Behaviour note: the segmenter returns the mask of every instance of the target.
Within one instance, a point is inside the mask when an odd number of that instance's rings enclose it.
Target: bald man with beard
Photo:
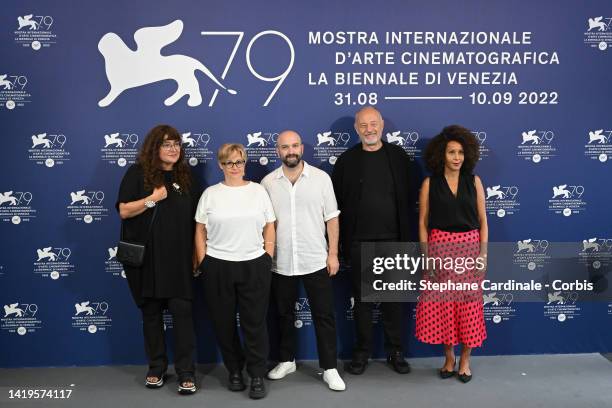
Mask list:
[[[280,341],[279,362],[268,374],[268,379],[279,380],[296,370],[295,355],[296,330],[295,325],[295,307],[298,295],[298,285],[301,280],[306,291],[315,328],[320,366],[323,370],[322,378],[331,390],[342,391],[347,387],[337,371],[337,351],[332,279],[339,270],[338,251],[339,227],[338,218],[339,214],[331,180],[328,174],[302,160],[304,149],[300,136],[294,131],[288,130],[281,133],[277,140],[277,153],[282,162],[281,167],[268,174],[261,182],[271,199],[277,219],[277,238],[275,256],[273,264],[272,292],[279,314]],[[326,231],[330,244],[326,240]]]
[[[379,111],[373,107],[365,107],[356,113],[354,126],[361,142],[340,155],[335,164],[332,177],[335,192],[340,212],[340,246],[344,259],[350,264],[351,283],[354,300],[353,314],[355,323],[356,337],[352,360],[345,365],[345,371],[357,375],[362,374],[366,369],[372,350],[372,304],[361,301],[362,272],[361,259],[361,242],[387,242],[410,241],[409,215],[414,212],[410,179],[412,173],[409,157],[401,147],[382,141],[384,121]],[[410,373],[410,365],[405,361],[402,343],[402,318],[403,308],[401,303],[382,302],[381,306],[387,361],[392,369],[401,374]]]

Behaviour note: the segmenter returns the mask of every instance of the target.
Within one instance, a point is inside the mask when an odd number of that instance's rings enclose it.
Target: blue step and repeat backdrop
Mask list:
[[[353,115],[361,106],[375,105],[385,118],[384,139],[403,147],[423,173],[422,152],[427,141],[449,123],[470,127],[479,141],[482,158],[476,170],[485,183],[491,241],[516,243],[516,262],[539,267],[551,242],[576,242],[576,258],[594,251],[603,257],[597,267],[609,267],[612,239],[610,179],[612,164],[612,8],[609,1],[490,2],[485,0],[420,2],[404,1],[228,1],[120,2],[4,1],[0,21],[0,124],[3,156],[0,162],[0,233],[3,239],[0,260],[0,367],[144,363],[140,316],[129,294],[121,267],[114,259],[120,224],[114,206],[120,179],[134,159],[149,128],[166,122],[180,129],[190,165],[207,186],[222,179],[214,156],[222,142],[240,142],[249,148],[248,178],[257,181],[280,164],[274,151],[278,132],[290,127],[303,135],[306,161],[329,172],[342,152],[359,141],[353,127]],[[500,292],[485,295],[488,340],[478,354],[558,353],[612,351],[612,302],[584,302],[576,292],[557,292],[546,302],[520,303]],[[353,340],[351,298],[343,272],[335,281],[340,356],[349,357]],[[206,310],[197,287],[196,316],[199,362],[219,361],[216,346]],[[296,325],[300,333],[299,358],[316,359],[314,332],[307,299],[296,302]],[[414,341],[414,304],[406,304],[405,335],[409,357],[437,355],[441,349]],[[382,340],[378,329],[376,356],[382,356]],[[379,327],[380,314],[376,305],[373,319]],[[166,316],[167,331],[172,332],[172,319]]]

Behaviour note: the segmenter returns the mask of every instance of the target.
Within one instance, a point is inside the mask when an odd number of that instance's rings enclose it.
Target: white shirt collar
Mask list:
[[[309,177],[310,173],[310,167],[311,167],[306,161],[302,160],[303,164],[303,169],[301,175],[300,173],[300,177],[303,175],[307,177]],[[276,170],[275,178],[278,179],[285,177],[283,172],[282,165]]]

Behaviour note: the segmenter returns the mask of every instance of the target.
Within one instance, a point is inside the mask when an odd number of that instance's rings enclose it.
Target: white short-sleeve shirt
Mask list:
[[[263,229],[266,223],[274,222],[276,220],[271,201],[266,191],[260,184],[250,182],[243,186],[228,186],[222,183],[216,184],[207,188],[200,198],[196,212],[195,218],[197,222],[205,225],[207,232],[207,254],[215,258],[231,261],[244,261],[251,260],[263,255],[264,251]]]
[[[285,176],[281,167],[268,174],[261,182],[270,196],[277,219],[275,262],[273,264],[273,272],[288,276],[310,274],[326,267],[327,253],[327,243],[325,238],[326,226],[325,222],[340,215],[331,180],[328,174],[323,171],[304,162],[304,169],[294,185]]]

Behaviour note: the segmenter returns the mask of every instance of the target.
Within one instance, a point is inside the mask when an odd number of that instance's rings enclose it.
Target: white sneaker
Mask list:
[[[276,380],[284,378],[287,375],[296,371],[296,364],[294,359],[293,361],[281,362],[268,373],[267,377],[272,380]]]
[[[343,391],[347,388],[343,380],[338,373],[337,369],[328,369],[323,371],[323,379],[328,385],[329,389],[336,391]]]

